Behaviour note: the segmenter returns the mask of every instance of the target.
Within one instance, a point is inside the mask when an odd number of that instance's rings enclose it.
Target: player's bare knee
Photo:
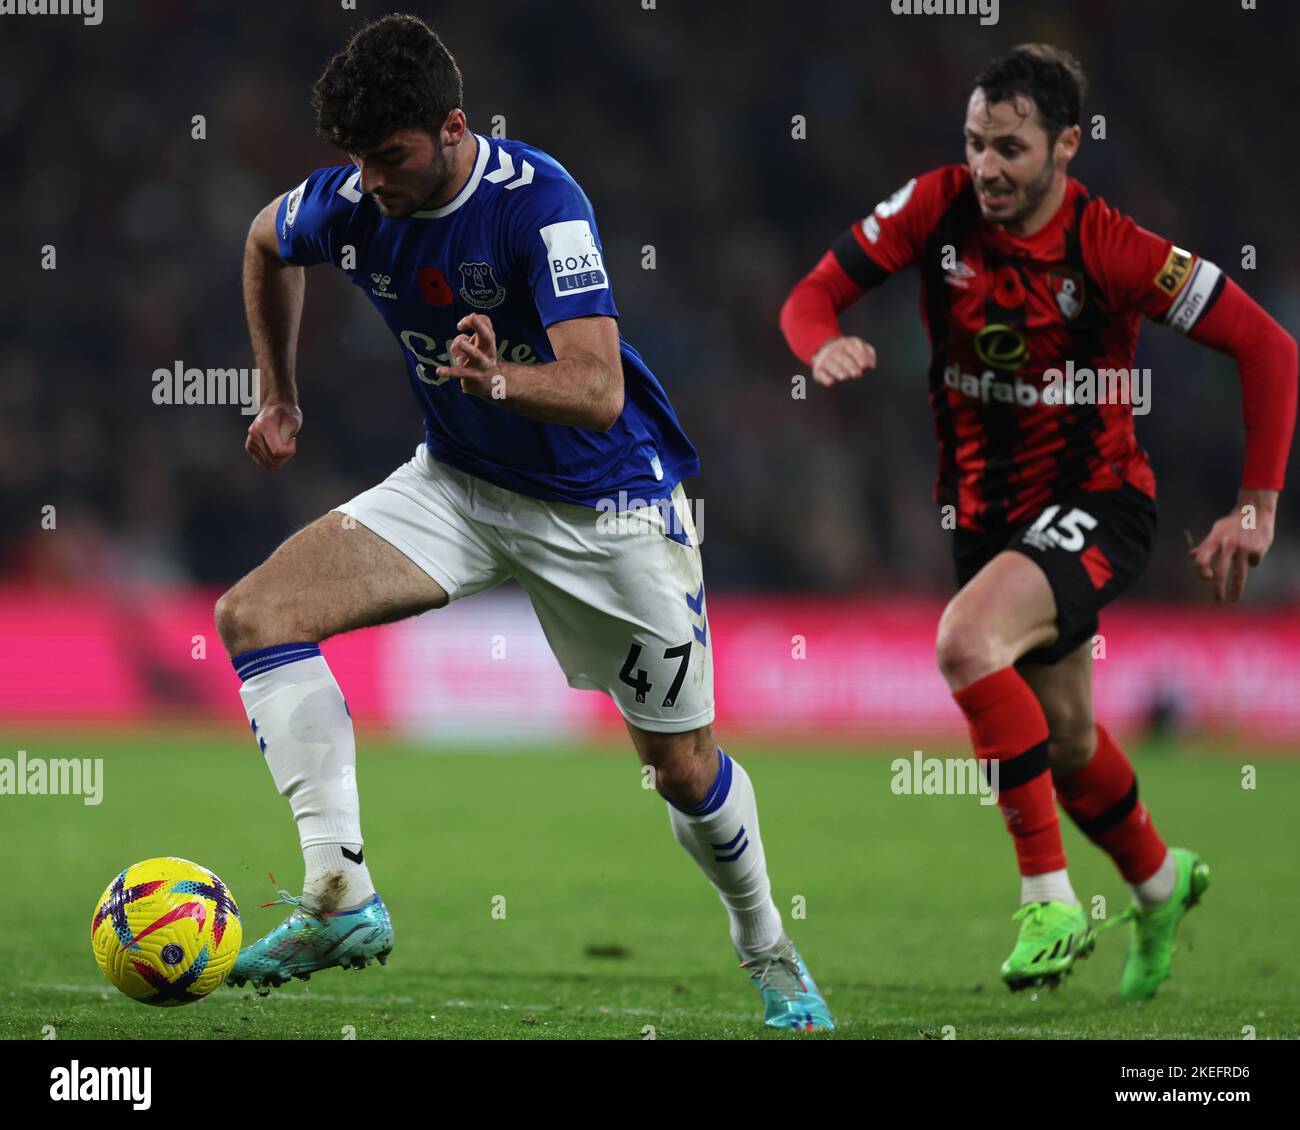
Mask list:
[[[1010,660],[1000,654],[998,646],[989,632],[977,623],[958,617],[949,617],[946,613],[940,624],[936,642],[936,659],[940,671],[952,690],[958,690],[1008,665]]]
[[[265,621],[260,605],[242,581],[224,594],[217,602],[214,612],[214,617],[218,633],[229,655],[233,657],[271,644],[264,643]]]
[[[227,651],[232,657],[247,649],[240,646],[245,633],[247,618],[243,601],[237,585],[226,591],[217,601],[214,610],[214,621],[219,636]]]
[[[1090,713],[1079,714],[1050,726],[1049,743],[1049,762],[1052,773],[1059,777],[1068,776],[1080,769],[1090,760],[1096,748],[1096,733],[1095,724]]]
[[[648,763],[653,766],[655,787],[662,797],[681,807],[690,807],[702,801],[708,792],[716,775],[716,752],[710,727],[704,727],[699,730],[678,734],[654,734],[646,751]]]
[[[311,633],[301,629],[296,630],[285,624],[283,615],[277,614],[274,602],[261,599],[256,588],[245,580],[237,584],[218,600],[214,610],[214,618],[218,633],[229,655],[233,657],[254,650],[279,644],[304,641],[311,638]]]

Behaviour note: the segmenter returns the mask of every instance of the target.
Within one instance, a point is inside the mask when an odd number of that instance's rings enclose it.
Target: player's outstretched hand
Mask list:
[[[249,427],[244,449],[264,469],[276,469],[291,458],[296,452],[296,436],[302,425],[304,415],[297,406],[281,403],[264,406]]]
[[[469,314],[456,323],[460,333],[451,343],[450,352],[453,365],[436,367],[437,377],[459,378],[463,392],[486,398],[491,398],[493,378],[501,372],[497,354],[494,328],[489,317],[482,314]]]
[[[1196,564],[1200,578],[1211,584],[1216,602],[1239,601],[1244,591],[1248,569],[1261,563],[1273,541],[1276,492],[1250,492],[1242,491],[1238,509],[1217,521],[1201,543],[1189,549],[1189,554]],[[1255,493],[1272,496],[1273,500],[1251,498]]]
[[[829,341],[819,348],[812,361],[813,377],[819,385],[830,386],[842,381],[860,378],[866,370],[876,368],[876,352],[870,344],[855,336],[842,336]]]

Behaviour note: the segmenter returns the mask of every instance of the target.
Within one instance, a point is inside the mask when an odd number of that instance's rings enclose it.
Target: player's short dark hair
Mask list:
[[[1079,122],[1082,103],[1087,92],[1087,78],[1081,65],[1069,52],[1048,44],[1030,43],[1016,46],[991,61],[975,80],[972,89],[982,89],[989,104],[1012,101],[1018,96],[1027,96],[1033,100],[1041,124],[1048,136],[1049,146],[1054,143],[1063,130]]]
[[[405,128],[424,128],[435,134],[451,110],[461,106],[463,98],[462,76],[455,60],[437,34],[417,16],[392,13],[367,24],[352,37],[345,48],[334,56],[312,88],[312,105],[317,117],[317,133],[350,154],[371,148],[396,131]]]

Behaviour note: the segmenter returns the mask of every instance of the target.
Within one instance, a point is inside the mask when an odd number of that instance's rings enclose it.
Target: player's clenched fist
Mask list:
[[[296,453],[296,436],[303,422],[303,414],[297,406],[282,403],[277,403],[263,407],[249,428],[244,448],[262,468],[274,469],[286,462]]]
[[[831,340],[818,349],[812,360],[813,378],[819,385],[830,386],[841,381],[859,378],[867,370],[876,368],[876,352],[872,346],[856,336],[842,336]]]
[[[485,398],[490,396],[492,378],[500,371],[496,348],[495,331],[490,318],[482,313],[464,316],[457,324],[459,334],[449,346],[453,365],[438,367],[435,371],[437,376],[460,378],[462,391]]]

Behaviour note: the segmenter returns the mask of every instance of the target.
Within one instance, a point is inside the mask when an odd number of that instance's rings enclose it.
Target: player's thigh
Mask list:
[[[645,512],[639,518],[562,504],[528,503],[515,506],[516,524],[509,534],[514,575],[529,596],[548,641],[571,686],[602,691],[611,697],[629,725],[654,734],[684,734],[712,724],[714,716],[712,650],[699,546],[685,511],[685,496],[679,486],[673,511],[686,519],[679,528],[670,530],[658,509]]]
[[[367,489],[287,541],[271,558],[232,589],[218,605],[218,628],[231,655],[287,642],[318,641],[346,631],[416,615],[499,583],[510,574],[493,543],[493,533],[471,515],[474,485],[469,478],[437,463],[422,444],[414,456],[376,486]]]
[[[1053,664],[1023,663],[1017,667],[1042,706],[1049,728],[1049,758],[1054,772],[1065,776],[1083,766],[1095,750],[1096,734],[1093,704],[1093,658],[1091,641],[1086,641],[1063,659]]]
[[[263,563],[246,576],[218,601],[216,619],[220,634],[232,654],[288,642],[318,642],[345,631],[404,618],[447,604],[448,596],[440,584],[412,560],[362,523],[334,510],[291,536]]]
[[[1037,564],[1019,552],[1005,550],[995,555],[962,587],[945,608],[937,631],[936,652],[939,667],[952,688],[956,690],[1015,663],[1026,652],[1053,642],[1057,638],[1055,597],[1045,574]]]

